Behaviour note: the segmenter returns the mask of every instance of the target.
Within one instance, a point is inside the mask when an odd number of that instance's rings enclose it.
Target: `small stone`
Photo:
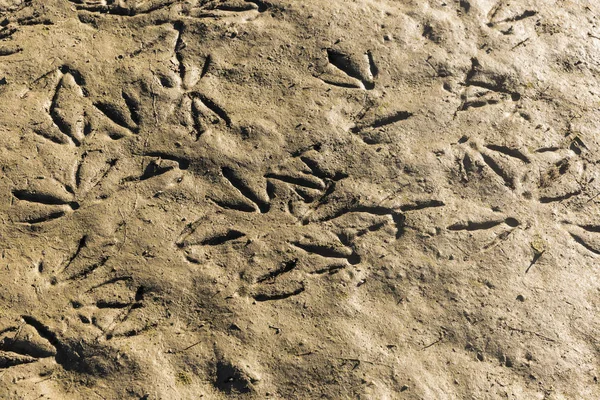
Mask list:
[[[519,301],[523,302],[525,301],[525,297],[524,296],[520,294],[521,295],[519,295],[515,298]]]
[[[403,385],[400,389],[401,392],[403,392],[409,389],[409,386],[405,385]]]

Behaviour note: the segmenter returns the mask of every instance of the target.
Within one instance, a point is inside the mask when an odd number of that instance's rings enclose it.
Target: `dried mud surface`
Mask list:
[[[435,399],[598,399],[600,268],[599,84],[600,48],[599,5],[593,1],[420,0],[306,1],[278,0],[0,0],[0,398],[5,399]]]

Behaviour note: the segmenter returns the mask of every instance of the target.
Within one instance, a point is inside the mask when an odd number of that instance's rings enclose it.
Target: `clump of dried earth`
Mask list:
[[[227,399],[445,399],[599,399],[600,212],[599,136],[600,8],[596,1],[418,0],[247,0],[0,0],[0,397],[4,399]]]

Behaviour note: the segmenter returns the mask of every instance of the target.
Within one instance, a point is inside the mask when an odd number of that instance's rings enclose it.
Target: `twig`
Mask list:
[[[127,223],[125,219],[125,217],[121,209],[119,207],[118,209],[119,213],[121,216],[123,222],[124,234],[123,241],[119,247],[119,252],[121,251],[126,242],[127,238]]]
[[[528,272],[532,267],[541,257],[545,252],[545,249],[544,251],[537,253],[536,252],[530,264],[526,270],[525,273],[526,275]]]
[[[422,348],[421,350],[425,350],[435,345],[436,344],[440,343],[443,339],[443,335],[440,335],[440,338],[437,340]]]
[[[196,346],[202,342],[203,341],[199,341],[183,349],[172,352],[171,354],[176,354],[187,351],[188,350]]]
[[[104,400],[108,400],[107,399],[95,390],[92,391],[99,397]]]
[[[600,40],[600,37],[597,36],[589,32],[588,31],[588,36],[592,38],[594,38]]]
[[[507,329],[521,333],[527,333],[535,335],[542,339],[547,341],[556,343],[558,341],[554,339],[548,337],[536,332],[528,330],[517,328],[512,327],[507,325]]]
[[[435,76],[439,75],[438,74],[438,72],[435,67],[431,64],[429,60],[431,59],[431,55],[430,57],[428,57],[425,61],[433,70],[435,73],[434,77]]]
[[[346,362],[350,362],[355,363],[353,369],[356,369],[362,363],[366,363],[371,365],[375,365],[388,366],[387,364],[371,361],[361,359],[357,358],[336,357],[335,357],[335,359]]]
[[[521,41],[511,48],[511,50],[513,50],[523,45],[528,41],[529,41],[530,37],[527,38]]]
[[[597,194],[592,197],[588,200],[587,199],[586,204],[593,200],[599,196],[600,196],[600,192],[597,193]]]
[[[281,333],[281,328],[275,326],[269,325],[269,328],[275,330],[276,335]]]

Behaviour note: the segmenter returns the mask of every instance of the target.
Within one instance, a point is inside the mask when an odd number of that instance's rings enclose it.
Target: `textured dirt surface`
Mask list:
[[[315,399],[599,399],[600,195],[599,139],[600,7],[594,1],[420,0],[307,1],[279,0],[186,1],[170,0],[0,0],[0,399]]]

